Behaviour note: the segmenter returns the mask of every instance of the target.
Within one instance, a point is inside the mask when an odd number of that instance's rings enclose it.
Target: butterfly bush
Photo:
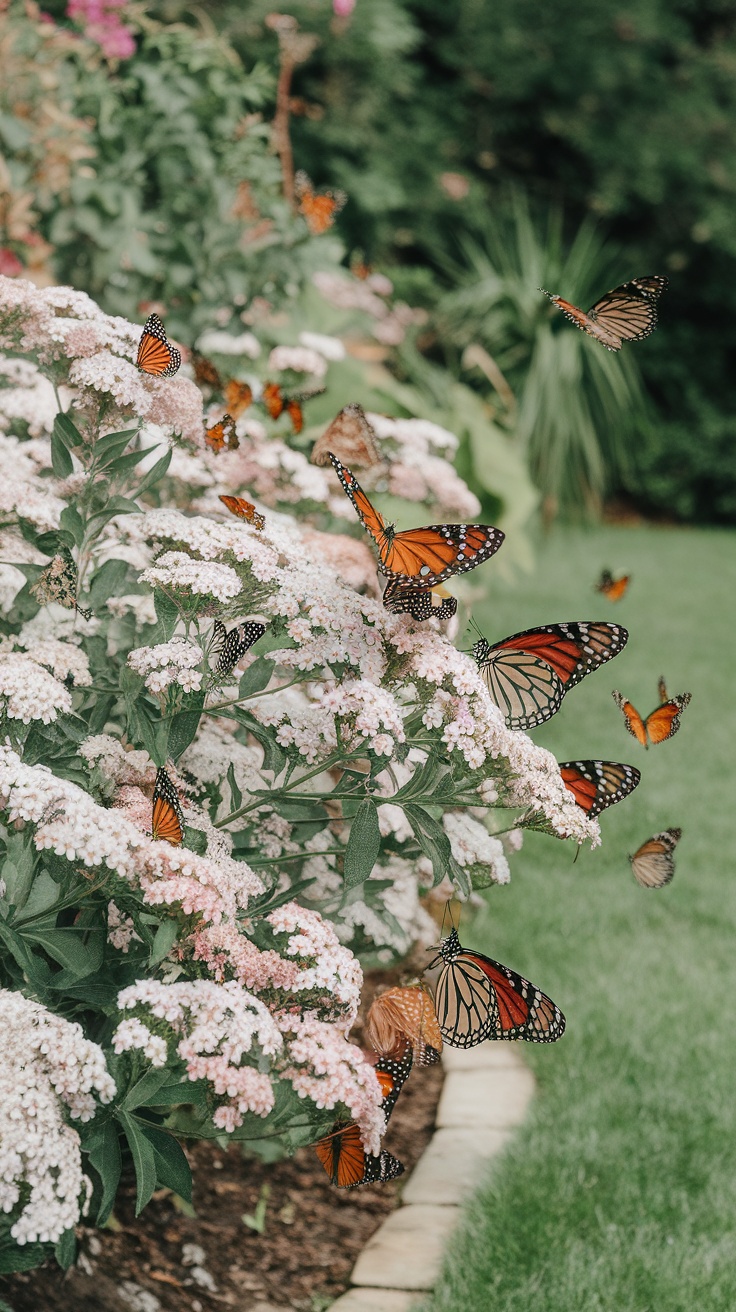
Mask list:
[[[208,335],[224,385],[196,384],[186,363],[173,379],[150,378],[134,365],[140,327],[105,314],[83,293],[0,278],[0,449],[6,473],[0,488],[0,804],[4,858],[0,904],[6,1056],[0,1130],[0,1197],[11,1242],[47,1246],[70,1234],[82,1215],[103,1224],[116,1195],[120,1143],[141,1159],[185,1169],[176,1137],[225,1134],[254,1146],[278,1136],[287,1152],[315,1140],[339,1118],[356,1120],[366,1149],[378,1153],[385,1126],[379,1081],[364,1051],[349,1039],[361,998],[364,964],[390,963],[435,939],[431,900],[507,881],[525,826],[595,845],[600,834],[563,785],[555,757],[506,725],[472,659],[456,649],[434,620],[422,626],[383,607],[373,558],[334,475],[308,459],[311,441],[260,402],[264,382],[324,381],[344,350],[338,339],[305,331],[294,343],[259,343],[257,333]],[[457,437],[429,420],[371,414],[381,459],[364,481],[422,505],[417,517],[478,515],[479,504],[451,466]],[[205,433],[224,413],[226,383],[234,377],[252,390],[254,401],[235,417],[238,448],[214,453]],[[152,833],[152,797],[161,768],[179,800],[183,842],[176,846]],[[323,285],[326,296],[359,295],[390,336],[402,317],[375,276],[365,286]],[[266,513],[262,530],[226,513],[220,495],[243,495]],[[266,630],[250,648],[236,638],[253,619]],[[224,632],[233,629],[233,667],[219,664]],[[151,1171],[138,1184],[145,1202],[156,1184]]]

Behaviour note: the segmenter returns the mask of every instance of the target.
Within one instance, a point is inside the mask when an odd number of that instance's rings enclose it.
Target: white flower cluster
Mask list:
[[[91,675],[87,656],[77,645],[51,637],[38,639],[34,634],[27,634],[22,630],[15,642],[26,649],[28,657],[36,663],[49,669],[55,678],[59,680],[70,679],[77,687],[91,684]]]
[[[81,756],[92,766],[97,766],[106,780],[115,786],[146,783],[153,785],[157,768],[145,750],[125,749],[118,739],[106,734],[91,735],[81,743],[78,750]]]
[[[448,811],[444,813],[442,819],[443,826],[449,838],[453,857],[464,868],[478,866],[483,867],[487,878],[497,884],[509,883],[510,871],[503,845],[500,839],[491,835],[482,823],[466,813]]]
[[[128,664],[133,670],[144,678],[146,687],[157,695],[174,683],[187,692],[200,690],[203,678],[202,663],[202,651],[196,644],[182,637],[174,637],[168,642],[149,647],[143,647],[132,650],[128,656]]]
[[[180,551],[168,551],[159,556],[154,565],[141,573],[140,579],[165,590],[172,589],[177,592],[189,592],[195,595],[210,597],[226,605],[241,592],[241,582],[232,566],[212,562],[192,559],[187,553]]]
[[[56,720],[58,715],[70,712],[72,708],[72,698],[69,690],[42,666],[38,664],[29,655],[17,653],[0,656],[0,711],[10,718],[28,724],[36,720],[48,725]]]

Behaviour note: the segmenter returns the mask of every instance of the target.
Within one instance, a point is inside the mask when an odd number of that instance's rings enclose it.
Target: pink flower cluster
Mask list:
[[[184,637],[174,637],[169,642],[135,649],[128,654],[128,665],[145,679],[145,687],[157,694],[164,692],[173,683],[185,691],[197,691],[201,688],[203,673],[200,667],[202,663],[202,650]]]
[[[290,1081],[300,1098],[308,1098],[320,1109],[331,1109],[342,1106],[358,1124],[366,1151],[377,1154],[385,1128],[385,1117],[380,1105],[382,1097],[379,1082],[373,1068],[365,1059],[360,1049],[347,1041],[337,1027],[310,1017],[299,1019],[284,1013],[278,1022],[286,1040],[283,1058],[279,1065],[281,1074]]]
[[[121,22],[119,10],[126,6],[128,0],[68,0],[67,9],[67,16],[81,24],[88,39],[99,45],[106,58],[122,60],[129,58],[135,53],[136,47],[132,31]]]

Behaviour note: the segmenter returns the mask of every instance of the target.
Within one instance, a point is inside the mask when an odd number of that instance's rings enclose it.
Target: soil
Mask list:
[[[81,1262],[64,1274],[53,1261],[36,1271],[0,1278],[0,1297],[15,1312],[214,1312],[220,1306],[240,1312],[321,1312],[348,1287],[350,1273],[359,1252],[400,1198],[402,1184],[431,1138],[442,1081],[440,1066],[413,1070],[393,1113],[384,1146],[405,1164],[407,1176],[392,1182],[346,1191],[333,1188],[311,1148],[300,1149],[292,1158],[269,1164],[244,1157],[236,1144],[227,1152],[210,1143],[196,1143],[187,1148],[194,1179],[194,1216],[183,1215],[180,1202],[167,1190],[159,1190],[137,1221],[134,1216],[135,1185],[131,1174],[122,1187],[115,1208],[113,1229],[80,1231]],[[241,1217],[253,1216],[266,1186],[268,1190],[263,1234],[247,1226]],[[397,982],[389,972],[371,976],[370,998],[377,986]],[[197,1245],[203,1252],[184,1251],[184,1245]]]

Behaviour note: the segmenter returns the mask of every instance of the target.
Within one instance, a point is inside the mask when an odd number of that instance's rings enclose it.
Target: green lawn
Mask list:
[[[736,916],[733,641],[736,634],[736,534],[716,531],[605,528],[593,531],[559,531],[540,545],[536,572],[511,584],[493,579],[490,598],[475,614],[491,639],[550,621],[607,618],[626,624],[631,638],[623,654],[570,693],[557,716],[533,736],[561,759],[596,756],[635,763],[643,772],[637,792],[602,816],[603,847],[572,864],[573,847],[533,834],[513,861],[511,886],[490,891],[487,909],[463,938],[522,972],[551,994],[567,1015],[568,1031],[557,1046],[521,1045],[539,1083],[531,1115],[470,1206],[428,1310],[438,1312],[732,1312],[736,1306]],[[656,705],[658,675],[665,674],[670,692],[693,691],[677,737],[646,752],[628,734],[609,693],[618,686],[645,715]],[[662,891],[644,891],[634,883],[626,856],[653,832],[675,825],[683,827],[674,882]],[[590,589],[602,566],[634,574],[628,597],[614,606]]]

